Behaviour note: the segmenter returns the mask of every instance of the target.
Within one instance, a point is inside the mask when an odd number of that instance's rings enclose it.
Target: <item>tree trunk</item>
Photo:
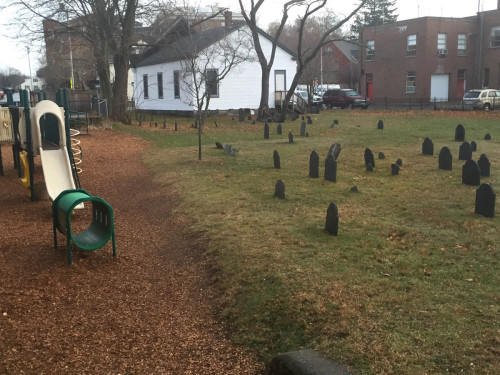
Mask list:
[[[115,80],[113,88],[113,100],[111,104],[111,112],[110,117],[114,120],[122,122],[126,122],[126,114],[128,106],[128,98],[127,94],[129,62],[129,56],[128,51],[121,51],[121,53],[115,53],[114,58]]]
[[[266,114],[269,109],[269,85],[270,75],[270,71],[267,67],[262,69],[261,90],[261,98],[259,106],[258,115],[258,120],[265,120]]]
[[[98,55],[100,56],[96,56],[96,66],[97,74],[99,78],[100,91],[103,98],[108,100],[108,105],[111,105],[113,98],[112,85],[111,87],[110,79],[109,64],[106,58],[101,58],[102,54]]]

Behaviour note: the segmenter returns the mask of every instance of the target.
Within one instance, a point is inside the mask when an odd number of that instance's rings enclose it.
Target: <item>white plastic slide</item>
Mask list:
[[[71,165],[67,151],[63,109],[53,102],[48,100],[43,100],[36,105],[31,111],[31,119],[34,149],[38,149],[41,159],[45,182],[49,197],[53,200],[64,190],[75,189]],[[59,144],[51,144],[49,148],[46,142],[42,136],[41,123],[41,119],[45,116],[50,118],[50,126],[57,126],[59,134]],[[57,119],[57,125],[55,123]]]

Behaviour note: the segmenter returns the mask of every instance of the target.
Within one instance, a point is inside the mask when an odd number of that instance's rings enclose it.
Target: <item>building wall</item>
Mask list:
[[[485,87],[494,88],[500,88],[500,46],[497,40],[496,46],[493,42],[492,44],[491,31],[492,27],[500,27],[500,10],[492,10],[494,11],[482,12],[482,41],[481,45],[482,49],[481,69],[479,70],[478,75],[481,79],[480,81]],[[484,68],[489,70],[489,77],[488,82],[485,82]]]

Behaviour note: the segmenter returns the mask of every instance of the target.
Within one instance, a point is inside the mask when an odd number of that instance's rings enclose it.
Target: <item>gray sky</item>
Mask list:
[[[474,15],[478,10],[478,5],[479,1],[470,0],[466,1],[448,0],[397,0],[396,5],[399,16],[398,20],[408,19],[425,16],[462,17]],[[9,38],[5,25],[8,21],[9,15],[7,11],[2,11],[2,16],[0,20],[0,49],[1,53],[0,62],[0,70],[3,71],[10,67],[16,68],[24,74],[29,75],[28,55],[26,50],[26,46]],[[281,15],[282,5],[285,1],[279,0],[267,0],[260,12],[260,25],[264,27],[271,22],[280,19]],[[330,0],[328,7],[340,16],[349,14],[353,8],[352,2],[346,1]],[[37,53],[43,46],[30,46],[31,71],[34,76],[39,66],[39,56]],[[221,6],[227,6],[237,13],[239,10],[239,5],[238,0],[220,0],[212,2],[201,0],[202,5],[218,3]],[[489,10],[496,9],[497,4],[497,0],[481,0],[480,10]],[[7,0],[0,0],[0,4],[6,4]],[[244,4],[248,4],[250,0],[244,0]],[[193,0],[193,4],[197,2]]]

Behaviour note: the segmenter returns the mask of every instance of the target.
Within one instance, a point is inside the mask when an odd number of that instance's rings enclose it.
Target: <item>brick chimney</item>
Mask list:
[[[226,11],[224,14],[225,21],[225,25],[227,28],[231,28],[233,26],[232,13],[231,11]],[[500,0],[498,0],[499,1],[500,3]]]

